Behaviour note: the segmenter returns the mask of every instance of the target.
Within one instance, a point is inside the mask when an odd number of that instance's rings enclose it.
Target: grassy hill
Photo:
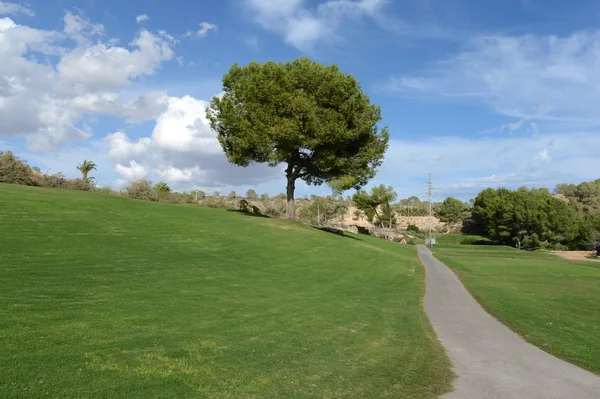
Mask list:
[[[488,311],[527,340],[548,352],[594,372],[600,374],[600,340],[598,336],[600,329],[600,265],[592,262],[568,261],[551,254],[520,251],[509,247],[493,246],[466,246],[449,245],[435,247],[435,256],[453,269],[471,292]]]
[[[212,209],[138,201],[92,193],[0,185],[0,391],[4,397],[185,398],[430,398],[451,388],[449,363],[422,310],[423,273],[412,248],[364,237],[340,236],[295,223]]]

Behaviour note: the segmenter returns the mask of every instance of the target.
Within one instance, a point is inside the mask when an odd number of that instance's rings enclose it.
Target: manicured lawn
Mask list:
[[[568,261],[551,254],[525,252],[506,247],[464,246],[448,246],[434,247],[435,256],[454,270],[462,281],[484,307],[506,325],[534,344],[546,351],[596,373],[600,373],[600,263]]]
[[[340,236],[298,224],[213,209],[136,201],[100,194],[0,185],[0,397],[22,398],[431,398],[450,390],[452,377],[449,363],[422,310],[423,274],[413,248],[364,237]]]
[[[470,235],[459,233],[451,233],[447,234],[436,234],[435,238],[438,244],[458,244],[465,243],[465,244],[469,243],[470,244],[474,242],[481,241],[488,241],[483,237],[474,235]]]

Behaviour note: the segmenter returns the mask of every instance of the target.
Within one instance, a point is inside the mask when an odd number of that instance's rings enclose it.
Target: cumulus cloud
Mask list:
[[[141,14],[141,15],[136,16],[136,22],[139,24],[144,22],[148,20],[149,20],[149,16],[145,14]]]
[[[157,117],[151,136],[132,140],[124,132],[118,132],[108,135],[105,139],[109,149],[109,158],[117,164],[116,171],[125,180],[129,180],[145,172],[144,176],[154,176],[169,183],[175,188],[188,189],[195,187],[229,187],[265,183],[283,175],[281,170],[263,165],[257,165],[245,168],[237,167],[228,162],[216,137],[216,133],[211,130],[205,112],[208,103],[189,96],[168,98],[166,110]]]
[[[36,14],[32,10],[22,5],[14,3],[4,2],[0,1],[0,15],[16,15],[21,14],[29,16],[33,16]]]
[[[112,89],[128,85],[134,79],[144,76],[152,75],[161,63],[172,58],[174,54],[170,43],[146,30],[142,30],[139,35],[131,43],[132,49],[107,45],[103,43],[88,47],[78,48],[70,52],[62,58],[57,67],[59,73],[63,79],[83,85],[92,90],[103,89]]]
[[[134,161],[130,161],[127,166],[119,164],[116,165],[116,171],[121,175],[128,181],[132,181],[140,179],[144,179],[147,177],[148,173],[147,169],[143,166]]]
[[[200,37],[204,37],[212,30],[217,31],[215,30],[219,30],[217,25],[206,22],[202,22],[199,24],[200,28],[200,29],[194,32],[193,31],[189,31],[183,36],[188,37],[195,36]]]
[[[363,17],[375,17],[385,4],[385,0],[329,0],[314,7],[308,7],[303,0],[245,0],[246,7],[253,13],[255,21],[266,29],[282,35],[287,43],[303,51],[310,51],[317,42],[326,42],[339,39],[338,30],[341,24],[345,21]]]
[[[25,137],[31,150],[50,150],[61,143],[77,140],[85,140],[92,136],[91,128],[84,126],[83,119],[86,115],[105,115],[122,117],[133,123],[155,118],[165,110],[167,95],[163,92],[148,92],[128,101],[123,100],[122,91],[138,79],[154,74],[164,62],[172,59],[174,42],[166,33],[155,34],[142,29],[128,46],[118,46],[115,40],[102,41],[104,26],[93,23],[79,15],[67,12],[64,17],[64,28],[62,32],[37,29],[17,24],[9,18],[0,18],[0,81],[0,136]],[[47,60],[56,59],[56,63]]]
[[[402,75],[391,78],[385,88],[410,98],[484,103],[496,112],[508,116],[530,120],[573,123],[581,125],[600,125],[596,103],[600,93],[600,30],[577,32],[567,36],[537,36],[533,35],[515,36],[482,36],[470,40],[459,53],[432,65],[421,75]]]

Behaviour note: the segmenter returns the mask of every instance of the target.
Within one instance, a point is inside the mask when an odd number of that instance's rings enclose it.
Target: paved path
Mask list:
[[[418,249],[419,256],[426,269],[426,288],[425,305],[426,311],[438,336],[454,365],[454,370],[458,377],[455,383],[455,390],[444,398],[487,399],[510,399],[515,398],[538,399],[600,399],[600,377],[552,356],[525,341],[485,312],[466,290],[456,276],[443,264],[435,259],[427,247],[421,245]]]

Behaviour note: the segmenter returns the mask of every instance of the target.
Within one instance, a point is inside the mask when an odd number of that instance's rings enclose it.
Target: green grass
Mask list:
[[[466,246],[442,246],[434,247],[435,256],[454,270],[461,280],[483,306],[507,326],[530,342],[548,352],[596,373],[600,374],[600,265],[590,262],[568,261],[551,254],[526,252],[506,247]]]
[[[447,234],[439,233],[435,235],[436,240],[437,244],[444,245],[486,245],[490,246],[495,244],[490,239],[479,235],[466,234],[460,232],[456,233],[451,233]]]
[[[470,235],[461,233],[457,233],[441,234],[437,233],[435,237],[438,244],[472,244],[479,241],[480,242],[489,241],[485,238],[480,236],[474,235]]]
[[[424,398],[435,397],[451,389],[452,376],[448,360],[422,310],[424,275],[412,248],[365,237],[340,236],[298,224],[221,210],[137,201],[99,194],[0,185],[0,391],[3,397],[26,398]]]

